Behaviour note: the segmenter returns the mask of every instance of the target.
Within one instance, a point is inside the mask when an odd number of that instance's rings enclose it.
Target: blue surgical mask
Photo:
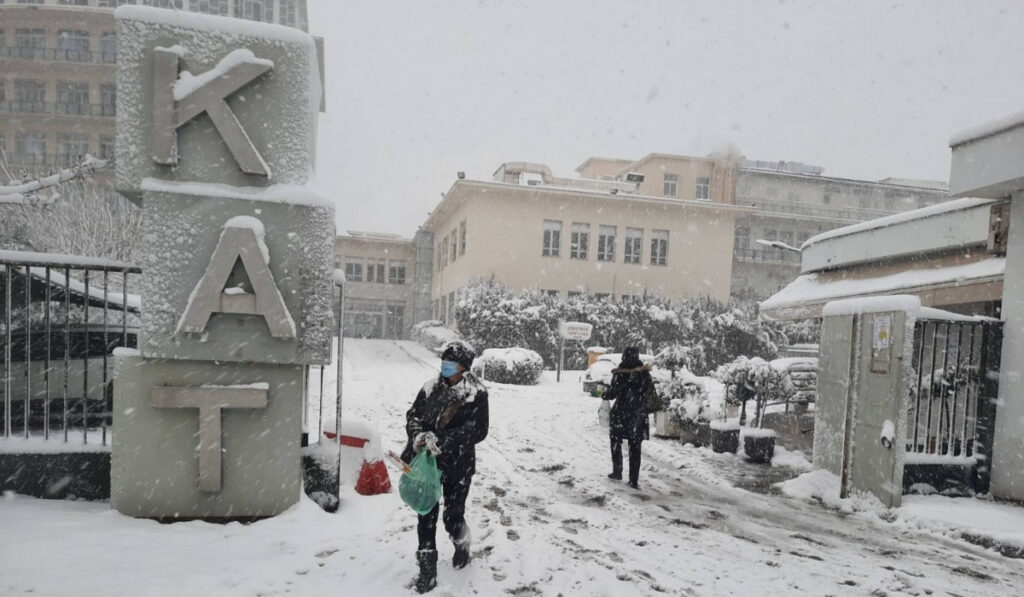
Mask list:
[[[441,361],[441,375],[446,378],[452,377],[458,373],[458,368],[457,363],[450,361]]]

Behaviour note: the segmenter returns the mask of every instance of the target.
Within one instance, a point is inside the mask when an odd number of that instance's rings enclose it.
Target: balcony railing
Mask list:
[[[883,210],[848,207],[769,201],[746,197],[739,197],[736,204],[752,206],[763,212],[769,212],[788,215],[808,216],[853,222],[865,221],[891,215],[897,212]]]
[[[110,50],[97,51],[73,49],[63,49],[48,47],[28,47],[9,46],[0,48],[0,58],[7,58],[29,60],[48,60],[84,63],[111,64],[116,64],[116,51]]]
[[[41,114],[49,114],[82,116],[115,117],[116,107],[112,104],[89,104],[60,102],[54,103],[50,102],[22,101],[0,101],[0,113]]]

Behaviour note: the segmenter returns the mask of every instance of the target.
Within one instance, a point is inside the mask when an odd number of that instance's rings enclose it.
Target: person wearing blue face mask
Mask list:
[[[465,506],[475,469],[475,445],[486,438],[489,426],[488,394],[485,387],[470,371],[476,353],[466,344],[458,340],[447,344],[441,354],[440,374],[428,380],[420,390],[406,416],[407,443],[401,457],[406,462],[410,462],[417,451],[427,449],[435,454],[441,474],[444,527],[454,543],[453,568],[464,568],[470,561],[470,531],[465,519]],[[417,558],[419,574],[414,587],[423,594],[436,586],[437,563],[436,530],[440,507],[439,503],[428,514],[419,516],[417,528],[418,542]]]

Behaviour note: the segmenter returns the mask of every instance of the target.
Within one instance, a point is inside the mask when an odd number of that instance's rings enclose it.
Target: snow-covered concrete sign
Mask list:
[[[274,516],[299,498],[301,471],[300,444],[305,365],[329,362],[333,327],[332,296],[334,217],[332,202],[314,188],[312,177],[320,82],[313,39],[301,31],[274,25],[146,7],[124,6],[115,11],[118,29],[117,183],[120,192],[143,206],[142,334],[138,352],[116,354],[111,502],[123,514],[158,518],[210,518]]]

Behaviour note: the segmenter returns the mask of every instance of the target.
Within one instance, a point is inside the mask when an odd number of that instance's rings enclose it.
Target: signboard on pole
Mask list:
[[[581,341],[591,339],[593,324],[578,322],[563,322],[560,330],[562,338],[569,340],[574,340]]]

